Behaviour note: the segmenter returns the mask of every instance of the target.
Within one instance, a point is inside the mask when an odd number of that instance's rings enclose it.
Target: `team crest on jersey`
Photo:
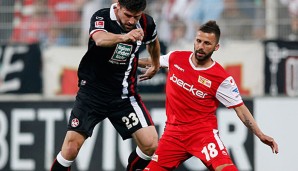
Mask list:
[[[231,76],[229,79],[230,84],[233,86],[236,84],[233,78]]]
[[[154,154],[153,155],[151,160],[154,160],[152,161],[158,162],[158,155]]]
[[[71,124],[71,126],[75,128],[76,127],[80,125],[78,124],[80,124],[78,119],[77,118],[73,118],[75,119],[72,119]]]
[[[104,21],[95,21],[95,28],[104,28]]]
[[[198,81],[200,83],[208,87],[209,89],[211,86],[212,81],[211,83],[211,81],[201,76],[199,76]]]
[[[114,64],[125,64],[127,60],[127,58],[129,58],[131,54],[133,46],[128,44],[119,43],[116,47],[114,53],[109,61],[110,62]]]

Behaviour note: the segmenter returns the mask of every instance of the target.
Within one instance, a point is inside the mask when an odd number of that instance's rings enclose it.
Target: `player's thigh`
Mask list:
[[[78,93],[72,109],[68,124],[68,130],[70,130],[85,134],[87,137],[91,137],[95,126],[104,119],[106,118],[107,109],[108,107],[105,102],[106,100],[107,99],[103,98],[91,96],[92,91],[91,93],[87,90],[80,89]]]
[[[190,154],[186,151],[185,144],[178,138],[174,135],[168,135],[167,131],[165,131],[158,143],[158,146],[152,158],[151,162],[156,163],[152,165],[154,166],[157,165],[162,168],[164,168],[168,170],[173,170],[177,168],[182,163],[191,157],[191,154]],[[149,168],[151,169],[149,170],[155,170],[153,169]]]
[[[218,131],[217,130],[213,130],[208,133],[204,133],[203,135],[197,136],[193,136],[193,139],[191,144],[189,145],[192,149],[190,152],[195,156],[201,160],[210,170],[215,170],[218,166],[226,164],[233,164],[233,163],[228,153],[228,152],[223,143],[218,135]]]
[[[111,105],[111,109],[112,108],[109,112],[108,117],[111,122],[115,128],[124,140],[130,138],[132,138],[132,134],[141,129],[141,132],[145,132],[148,136],[152,137],[156,135],[156,131],[154,127],[150,127],[148,126],[154,125],[151,117],[143,102],[139,99],[136,99],[133,97],[130,98],[122,99],[115,99]],[[140,135],[140,139],[144,139],[144,137]]]

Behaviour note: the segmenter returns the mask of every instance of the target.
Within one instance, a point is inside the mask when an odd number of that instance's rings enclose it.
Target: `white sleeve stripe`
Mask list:
[[[91,35],[98,31],[101,31],[108,32],[104,29],[94,29],[96,30],[92,30],[89,35]]]
[[[223,142],[221,141],[218,135],[218,133],[219,131],[215,129],[213,129],[214,136],[216,140],[218,145],[219,145],[220,150],[223,150],[224,148]]]
[[[148,44],[155,41],[157,38],[157,36],[153,39],[145,42],[145,44]]]

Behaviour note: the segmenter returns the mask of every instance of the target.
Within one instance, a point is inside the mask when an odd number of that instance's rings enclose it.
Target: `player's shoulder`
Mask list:
[[[142,16],[141,21],[143,19],[144,21],[144,19],[148,21],[153,21],[154,20],[152,16],[146,13],[143,13]]]
[[[216,71],[213,72],[218,74],[217,75],[222,77],[225,78],[229,77],[230,75],[224,68],[221,64],[215,61],[214,62],[214,66],[211,68]]]
[[[191,51],[179,50],[173,50],[175,51],[171,51],[166,55],[168,55],[169,61],[178,61],[180,62],[188,60],[192,53]]]
[[[220,70],[225,71],[224,67],[218,62],[216,61],[214,61],[214,68]]]
[[[184,56],[189,57],[189,54],[190,56],[193,52],[192,51],[180,50],[176,50],[168,52],[173,56],[180,56],[180,57]]]
[[[148,26],[146,27],[150,26],[155,25],[155,22],[152,16],[148,15],[150,14],[143,13],[140,19],[140,24],[143,26]]]

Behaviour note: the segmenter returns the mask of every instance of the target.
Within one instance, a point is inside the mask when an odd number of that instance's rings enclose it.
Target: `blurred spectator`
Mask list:
[[[15,13],[18,17],[18,19],[14,28],[11,41],[13,42],[22,43],[26,43],[30,44],[35,43],[43,43],[47,42],[49,30],[51,26],[54,22],[54,18],[52,18],[49,14],[48,16],[47,7],[45,1],[46,0],[24,0],[22,6],[23,6],[22,11]]]
[[[247,24],[251,25],[251,30],[252,32],[250,33],[251,37],[249,38],[258,39],[256,40],[264,39],[266,35],[265,32],[265,6],[266,0],[238,0],[237,4],[241,14],[243,14],[247,20],[248,20],[252,22],[247,22]]]
[[[25,21],[29,19],[33,16],[33,11],[35,10],[32,10],[35,2],[34,0],[17,0],[15,1],[14,10],[14,22],[13,20],[14,26],[13,31],[11,39],[12,42],[22,42],[26,41],[27,34],[21,34],[21,32],[27,33],[26,32],[26,27],[22,27],[22,25],[27,25]]]
[[[1,0],[0,3],[0,45],[2,44],[6,44],[9,42],[10,36],[12,32],[12,30],[13,24],[12,26],[13,20],[13,9],[14,1],[10,0]]]
[[[118,2],[118,0],[85,0],[85,2],[82,8],[81,21],[81,26],[80,24],[81,30],[81,38],[80,43],[81,45],[85,45],[89,38],[89,34],[90,20],[91,16],[98,10],[102,8],[108,8],[112,5],[111,4]],[[151,2],[150,3],[151,5]]]
[[[160,39],[167,43],[167,44],[171,44],[172,37],[171,30],[171,26],[174,22],[178,21],[182,21],[186,24],[186,28],[185,39],[190,41],[193,39],[195,31],[200,24],[210,19],[214,20],[218,20],[221,16],[224,6],[223,0],[159,0],[159,3],[156,3],[156,9],[160,10],[161,14],[160,16],[161,20],[157,23],[159,26]]]
[[[253,31],[253,38],[260,40],[261,39],[265,39],[266,34],[265,21],[266,16],[265,11],[266,0],[254,0],[254,8],[255,10],[254,14]]]
[[[221,27],[222,35],[223,39],[234,39],[236,40],[251,39],[252,31],[252,20],[239,9],[239,4],[238,0],[224,0],[224,11],[221,19],[219,23]]]
[[[224,8],[224,1],[222,0],[198,0],[193,4],[192,5],[193,9],[192,16],[192,20],[201,23],[199,24],[204,23],[209,20],[218,20],[221,16],[223,12]]]
[[[90,19],[93,14],[98,10],[102,8],[104,8],[104,0],[87,0],[82,8],[82,13],[81,30],[81,43],[82,45],[86,44],[87,41],[88,43],[89,35]],[[110,3],[109,5],[111,5]]]
[[[145,11],[147,13],[151,15],[154,19],[157,26],[157,30],[159,38],[161,49],[161,54],[166,54],[167,52],[167,47],[170,41],[170,36],[171,38],[170,32],[171,30],[168,18],[167,19],[164,13],[163,12],[165,11],[163,11],[165,7],[171,1],[165,0],[151,0],[150,3],[147,3],[147,7]],[[145,46],[143,47],[141,46],[140,48],[145,48]]]
[[[196,29],[200,26],[201,23],[204,23],[209,20],[216,20],[216,21],[220,19],[224,10],[224,0],[193,0],[189,6],[190,14],[185,17],[189,18],[185,20],[190,20],[189,22],[189,26],[190,28],[188,29],[187,38],[190,40],[194,38],[192,37],[195,37],[194,33],[196,33]]]
[[[153,14],[153,18],[154,16],[157,24],[159,35],[159,40],[164,43],[167,47],[171,42],[172,38],[171,39],[172,33],[171,26],[174,21],[175,23],[175,20],[183,20],[189,16],[187,13],[189,12],[188,8],[190,7],[192,1],[195,1],[193,0],[155,0],[149,9],[151,9],[150,14]]]
[[[173,20],[171,24],[171,38],[170,43],[168,46],[168,52],[174,50],[187,50],[191,49],[193,44],[192,43],[191,41],[188,41],[186,37],[187,27],[186,23],[182,20],[178,19],[174,20]]]
[[[80,25],[81,19],[81,11],[83,6],[86,1],[87,0],[48,0],[48,6],[51,12],[55,17],[56,18],[58,23],[57,23],[61,30],[61,35],[65,40],[61,41],[67,44],[65,45],[77,45],[81,42],[79,42],[80,35],[80,31],[81,23]]]
[[[291,33],[290,33],[288,38],[293,41],[296,40],[298,40],[298,0],[281,0],[281,2],[283,5],[287,5],[290,18],[291,18]]]

